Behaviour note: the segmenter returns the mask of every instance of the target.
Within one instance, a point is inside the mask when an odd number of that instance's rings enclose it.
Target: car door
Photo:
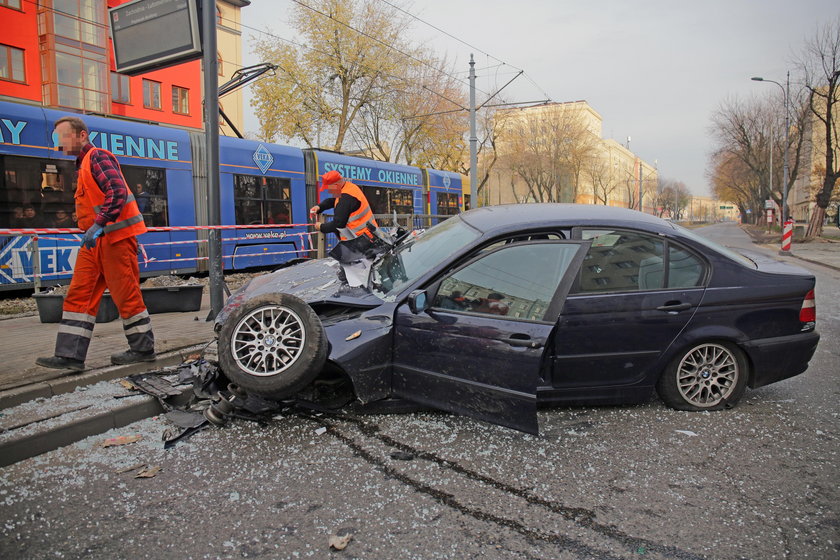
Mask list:
[[[467,261],[435,280],[422,295],[428,295],[429,307],[414,313],[407,302],[396,309],[392,385],[392,394],[412,401],[531,433],[537,433],[536,390],[546,347],[559,312],[589,244],[583,241],[510,240],[471,256]]]
[[[555,389],[585,391],[587,397],[597,397],[590,389],[632,391],[636,385],[640,391],[648,391],[659,371],[659,359],[690,320],[702,299],[708,266],[698,255],[664,237],[639,231],[615,229],[581,229],[581,237],[593,241],[581,267],[580,276],[567,300],[558,324],[558,335],[555,340],[554,357],[549,385]]]

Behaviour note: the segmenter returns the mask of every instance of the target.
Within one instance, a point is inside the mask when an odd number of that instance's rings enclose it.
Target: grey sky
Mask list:
[[[775,85],[749,81],[752,75],[784,82],[785,71],[793,69],[791,61],[821,24],[840,17],[840,2],[834,0],[707,0],[700,1],[656,0],[529,0],[516,2],[496,0],[426,0],[402,6],[417,16],[469,44],[527,73],[504,90],[508,101],[540,100],[547,94],[554,101],[586,100],[603,118],[603,136],[623,143],[631,136],[630,149],[650,163],[657,162],[661,176],[685,182],[695,194],[709,194],[706,168],[712,144],[708,131],[711,113],[729,96],[743,97],[782,94]],[[457,64],[458,75],[466,80],[470,52],[474,53],[478,70],[499,62],[415,20],[411,33],[414,38]],[[287,24],[292,4],[291,0],[252,0],[252,5],[242,10],[243,25],[290,39],[296,39]],[[478,89],[490,93],[510,79],[517,70],[502,67],[479,71]],[[243,29],[245,65],[259,62],[250,53],[254,30]],[[258,126],[246,94],[246,131],[256,131]],[[478,92],[478,103],[486,97]]]

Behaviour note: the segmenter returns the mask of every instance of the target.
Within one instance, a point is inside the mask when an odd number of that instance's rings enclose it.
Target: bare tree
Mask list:
[[[593,191],[594,203],[607,205],[621,186],[620,180],[615,171],[612,167],[608,158],[602,157],[591,158],[585,170],[587,177],[591,183]]]
[[[255,48],[261,59],[278,65],[276,78],[258,81],[254,86],[255,98],[253,103],[261,123],[260,137],[265,140],[299,138],[309,146],[319,145],[322,137],[330,137],[333,150],[341,150],[351,127],[365,106],[378,100],[389,91],[406,63],[399,51],[408,50],[404,40],[407,18],[395,9],[372,0],[311,0],[306,4],[294,4],[292,10],[292,24],[305,46],[297,47],[271,37],[255,42]]]
[[[661,217],[666,215],[675,220],[679,220],[683,219],[685,209],[689,204],[691,200],[691,195],[687,187],[683,182],[670,179],[660,178],[660,190],[655,194],[655,199],[657,210],[657,215]]]
[[[720,201],[731,201],[737,205],[742,216],[751,216],[754,221],[759,219],[761,214],[761,206],[760,189],[757,184],[759,180],[743,161],[732,153],[727,151],[722,151],[713,156],[711,178],[714,194]]]
[[[595,155],[598,139],[589,129],[580,111],[566,104],[556,104],[534,108],[505,110],[498,113],[504,116],[499,137],[499,159],[501,164],[521,178],[527,191],[527,199],[540,202],[574,202],[578,193],[581,176],[585,167]]]
[[[728,167],[721,172],[730,180],[736,177],[743,182],[737,189],[751,191],[744,201],[754,219],[759,219],[764,200],[770,198],[781,206],[783,198],[783,189],[790,190],[799,169],[806,138],[802,131],[807,115],[805,104],[792,105],[799,108],[792,111],[791,128],[787,136],[788,142],[787,151],[784,144],[785,109],[783,96],[774,95],[767,98],[744,101],[735,98],[724,101],[712,117],[711,131],[717,142],[717,147],[712,156],[712,178],[718,174],[715,166],[724,165]],[[783,185],[783,163],[786,152],[790,166],[788,185]],[[732,174],[733,159],[740,161],[737,174]],[[795,91],[791,98],[805,99],[801,93]]]
[[[809,92],[809,107],[814,119],[814,138],[820,145],[818,153],[823,152],[824,158],[822,184],[815,194],[816,205],[811,215],[806,236],[811,237],[820,235],[828,206],[834,189],[840,179],[840,164],[836,151],[840,145],[840,131],[838,124],[840,101],[840,16],[832,22],[820,28],[814,38],[806,43],[801,62],[805,76],[805,85]]]
[[[411,60],[404,66],[402,79],[393,81],[391,90],[367,103],[361,112],[357,124],[352,128],[355,142],[380,159],[423,165],[445,169],[458,169],[467,127],[465,94],[460,84],[453,76],[453,69],[443,60],[438,60],[429,52],[418,52],[414,53],[417,60]]]

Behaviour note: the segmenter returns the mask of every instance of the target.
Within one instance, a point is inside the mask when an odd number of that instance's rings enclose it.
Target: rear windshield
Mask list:
[[[676,224],[672,224],[675,229],[685,236],[711,249],[728,257],[733,260],[753,269],[757,268],[756,263],[747,257],[722,245],[694,233],[690,230]]]

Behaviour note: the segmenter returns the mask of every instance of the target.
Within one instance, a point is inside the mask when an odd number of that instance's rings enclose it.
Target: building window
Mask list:
[[[105,0],[64,0],[53,3],[53,10],[39,2],[38,17],[42,74],[42,88],[46,104],[98,112],[107,112],[110,108],[109,76],[106,26],[107,6]],[[50,27],[55,35],[49,34]]]
[[[161,83],[146,79],[143,79],[143,103],[145,108],[160,110],[162,110],[161,99]]]
[[[25,82],[24,61],[24,51],[20,49],[4,45],[0,45],[0,79],[19,82]]]
[[[217,14],[217,25],[222,25],[222,13],[221,9],[217,6],[216,10]]]
[[[130,103],[130,84],[128,76],[114,72],[111,72],[111,98],[113,102],[116,102],[126,104]]]
[[[189,90],[178,86],[172,86],[172,109],[173,113],[188,115],[189,113]]]
[[[224,75],[223,68],[223,61],[222,56],[220,52],[217,52],[217,59],[218,73],[219,77]]]
[[[19,10],[21,10],[21,0],[0,0],[0,6],[3,6]]]

